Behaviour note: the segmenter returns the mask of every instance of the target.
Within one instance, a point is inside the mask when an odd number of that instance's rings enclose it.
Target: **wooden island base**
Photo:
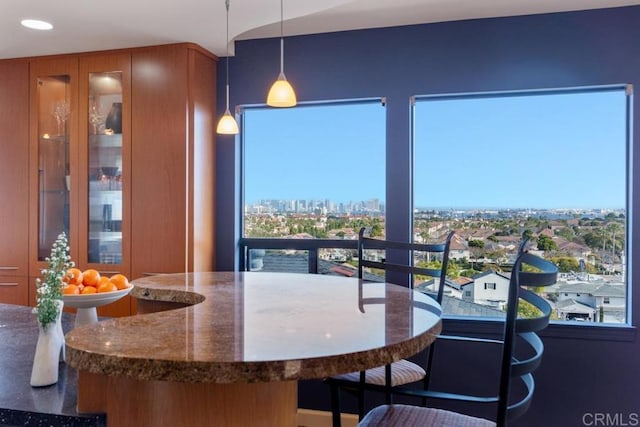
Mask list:
[[[107,426],[112,427],[132,425],[141,426],[176,426],[180,425],[203,426],[295,426],[297,409],[297,381],[219,384],[211,383],[187,383],[156,381],[144,381],[96,374],[80,370],[78,380],[78,402],[77,409],[79,413],[107,413]]]

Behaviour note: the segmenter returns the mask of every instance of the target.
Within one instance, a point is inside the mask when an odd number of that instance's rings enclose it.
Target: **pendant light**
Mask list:
[[[226,12],[226,53],[227,51],[226,60],[226,108],[225,112],[218,122],[217,129],[217,134],[238,134],[239,132],[238,126],[236,120],[231,114],[229,108],[229,8],[230,0],[225,0]]]
[[[297,103],[296,95],[293,88],[287,80],[284,73],[284,49],[283,26],[283,0],[281,0],[281,18],[280,25],[281,33],[280,48],[281,52],[280,59],[280,72],[278,77],[271,87],[268,94],[267,101],[267,105],[274,107],[294,107]]]

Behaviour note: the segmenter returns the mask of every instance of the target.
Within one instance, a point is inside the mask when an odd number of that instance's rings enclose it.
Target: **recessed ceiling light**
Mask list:
[[[39,30],[51,30],[54,26],[50,23],[45,21],[30,19],[25,19],[21,21],[21,25],[28,28]]]

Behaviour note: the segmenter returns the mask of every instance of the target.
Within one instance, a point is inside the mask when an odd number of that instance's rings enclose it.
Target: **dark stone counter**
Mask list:
[[[106,418],[104,414],[90,415],[81,415],[76,412],[77,392],[77,371],[62,362],[59,368],[59,381],[52,386],[34,388],[29,385],[38,334],[37,316],[32,313],[32,308],[23,306],[0,304],[0,426],[106,426]],[[75,316],[68,313],[63,313],[62,320],[63,329],[65,333],[73,328]]]

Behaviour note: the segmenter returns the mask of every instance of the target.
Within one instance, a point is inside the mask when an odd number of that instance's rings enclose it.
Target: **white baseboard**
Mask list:
[[[298,409],[297,416],[297,425],[300,427],[332,427],[332,416],[331,412],[306,409]],[[343,427],[357,427],[358,422],[358,418],[357,414],[341,413],[341,422]]]

